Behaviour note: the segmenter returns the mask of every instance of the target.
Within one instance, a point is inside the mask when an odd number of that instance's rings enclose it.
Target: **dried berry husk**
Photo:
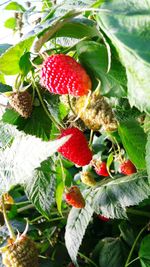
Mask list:
[[[29,93],[28,91],[21,92],[17,91],[19,92],[13,92],[9,98],[9,102],[12,108],[14,108],[22,117],[26,118],[30,117],[32,110],[32,97]]]
[[[88,128],[95,131],[99,130],[102,127],[104,130],[109,131],[115,131],[117,128],[117,122],[114,116],[112,109],[106,101],[104,97],[99,94],[95,93],[92,93],[89,97],[85,96],[79,97],[76,102],[75,106],[75,110],[77,114],[78,117],[80,117]]]
[[[2,249],[2,254],[3,264],[7,267],[37,267],[39,266],[38,261],[38,252],[35,243],[30,238],[25,235],[21,235],[20,237],[15,240],[17,241],[15,241],[11,239],[8,240],[8,245]]]

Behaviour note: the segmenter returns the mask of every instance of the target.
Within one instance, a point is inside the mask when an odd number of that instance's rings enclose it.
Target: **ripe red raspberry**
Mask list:
[[[61,94],[59,95],[68,94],[75,96],[81,96],[86,95],[91,88],[92,87],[90,78],[82,66],[73,58],[67,55],[61,54],[56,54],[49,56],[44,62],[41,71],[41,85],[47,89],[51,92],[55,94]]]
[[[66,202],[70,205],[76,208],[84,208],[85,206],[85,201],[80,191],[80,189],[76,186],[72,186],[72,187],[68,189],[68,191],[65,195]]]
[[[109,175],[108,170],[107,172],[106,162],[97,161],[94,165],[95,169],[95,171],[98,175],[108,177]]]
[[[136,168],[130,160],[127,160],[125,161],[120,165],[119,172],[126,175],[130,175],[137,172]]]
[[[58,149],[58,153],[59,152],[66,158],[73,162],[79,166],[83,166],[89,164],[92,158],[92,153],[88,146],[88,143],[83,133],[78,128],[72,127],[73,128],[68,128],[64,130],[62,130],[62,132],[60,136],[61,137],[68,135],[72,135],[68,141]]]
[[[110,219],[100,214],[98,216],[99,219],[105,222],[108,222]]]
[[[75,267],[75,266],[72,262],[70,263],[69,264],[67,267]]]

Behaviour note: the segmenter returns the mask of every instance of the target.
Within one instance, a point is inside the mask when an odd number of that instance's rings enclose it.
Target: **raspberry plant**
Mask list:
[[[12,229],[15,236],[18,230],[22,238],[27,219],[29,225],[27,241],[31,242],[31,246],[36,243],[35,262],[39,262],[40,267],[76,266],[125,267],[129,266],[142,267],[150,267],[150,255],[149,251],[150,241],[149,227],[150,211],[150,105],[149,101],[150,97],[150,68],[149,49],[150,33],[149,28],[150,18],[149,14],[150,0],[124,0],[100,1],[86,0],[76,1],[72,0],[62,1],[41,0],[39,10],[33,2],[18,1],[8,1],[1,5],[1,13],[11,11],[13,17],[6,20],[5,27],[13,30],[19,37],[19,41],[13,45],[0,43],[0,93],[7,103],[1,112],[0,125],[0,222],[1,226],[0,230],[2,259],[0,266],[11,266],[15,261],[22,266],[29,264],[31,258],[23,242],[20,259],[16,251],[17,243],[24,239],[13,239],[7,247],[6,242],[10,236],[7,229]],[[36,20],[31,24],[32,15],[37,15]]]

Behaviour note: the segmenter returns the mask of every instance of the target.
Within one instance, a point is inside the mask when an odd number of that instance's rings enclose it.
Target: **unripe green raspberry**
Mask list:
[[[87,171],[88,172],[82,172],[81,175],[81,181],[85,184],[89,186],[95,186],[96,184],[96,182],[92,174],[93,173],[91,173]]]
[[[117,122],[115,118],[111,108],[104,98],[104,97],[98,94],[94,93],[93,92],[89,98],[89,99],[85,96],[79,97],[76,102],[75,109],[77,114],[83,121],[88,128],[93,130],[96,131],[103,127],[104,130],[109,131],[113,131],[117,129]]]
[[[8,241],[8,245],[6,247],[2,249],[2,254],[3,264],[7,267],[37,267],[39,266],[38,261],[38,252],[34,242],[28,237],[24,235],[21,235],[20,237],[15,240],[15,241],[11,239]]]

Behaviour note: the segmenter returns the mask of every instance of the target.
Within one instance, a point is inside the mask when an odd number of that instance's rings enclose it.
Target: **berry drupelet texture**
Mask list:
[[[60,138],[64,136],[71,135],[70,139],[63,145],[58,149],[58,153],[59,152],[66,158],[79,166],[81,166],[88,165],[92,159],[92,153],[90,149],[89,148],[88,143],[83,133],[78,128],[72,127],[73,128],[68,128],[64,130],[62,130],[60,137]]]
[[[57,94],[63,95],[64,94],[69,94],[75,96],[82,96],[88,94],[88,93],[92,86],[90,77],[89,76],[86,72],[84,68],[73,58],[67,55],[63,54],[56,54],[49,56],[43,63],[41,71],[41,77],[40,81],[42,86],[52,93]]]

